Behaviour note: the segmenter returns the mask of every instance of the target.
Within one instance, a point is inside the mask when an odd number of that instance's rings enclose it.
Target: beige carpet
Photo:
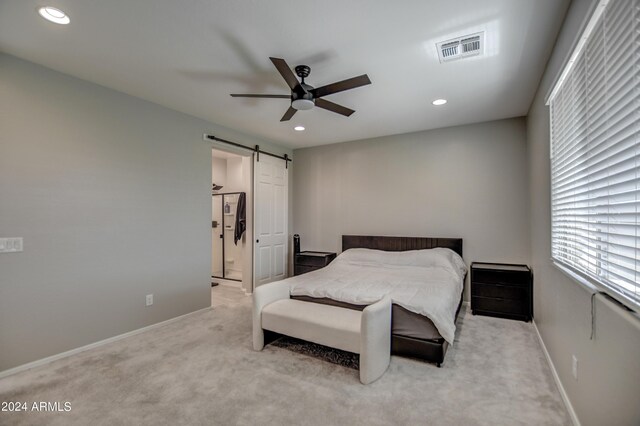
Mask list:
[[[569,425],[570,421],[531,324],[460,313],[455,345],[450,349],[442,367],[394,356],[388,371],[379,381],[367,386],[360,385],[357,371],[272,346],[259,353],[251,349],[250,298],[237,296],[237,289],[222,289],[212,310],[204,311],[159,328],[0,380],[0,401],[51,402],[71,402],[70,412],[0,413],[0,425],[377,425]]]

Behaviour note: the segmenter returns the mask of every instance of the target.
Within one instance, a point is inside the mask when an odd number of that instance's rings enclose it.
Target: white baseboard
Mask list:
[[[576,426],[582,426],[565,390],[553,363],[549,353],[534,320],[532,320],[533,325],[544,353],[546,359],[548,363],[557,386],[560,392],[561,396],[573,423]]]
[[[115,336],[74,349],[44,358],[6,370],[0,372],[0,379],[24,371],[47,364],[51,362],[77,354],[101,346],[156,328],[166,325],[179,320],[185,317],[196,314],[203,311],[211,309],[211,307],[207,307],[202,309],[147,326],[122,334]]]

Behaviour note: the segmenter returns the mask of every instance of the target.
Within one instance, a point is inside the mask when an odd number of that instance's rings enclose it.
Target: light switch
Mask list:
[[[0,238],[0,253],[6,253],[23,252],[23,237],[16,237],[14,238]]]

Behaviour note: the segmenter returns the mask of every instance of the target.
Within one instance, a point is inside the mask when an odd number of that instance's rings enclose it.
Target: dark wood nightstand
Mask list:
[[[303,251],[294,255],[294,275],[296,276],[315,270],[323,268],[336,258],[336,253],[329,252],[307,251]]]
[[[533,314],[533,284],[532,273],[528,265],[473,262],[471,266],[471,308],[473,314],[478,314],[527,321],[531,321]]]

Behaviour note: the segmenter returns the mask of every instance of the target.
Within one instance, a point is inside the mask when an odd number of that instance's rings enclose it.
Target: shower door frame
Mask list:
[[[225,277],[225,240],[226,236],[225,231],[224,197],[226,195],[238,195],[242,193],[242,191],[238,192],[226,192],[222,193],[212,194],[212,197],[217,196],[223,196],[221,205],[222,213],[222,224],[221,222],[222,230],[222,276],[216,276],[212,274],[211,277],[221,279],[238,282],[243,282],[243,278],[239,279]],[[236,211],[235,215],[237,216],[237,204],[236,207]],[[235,223],[234,225],[234,234],[235,232]]]

